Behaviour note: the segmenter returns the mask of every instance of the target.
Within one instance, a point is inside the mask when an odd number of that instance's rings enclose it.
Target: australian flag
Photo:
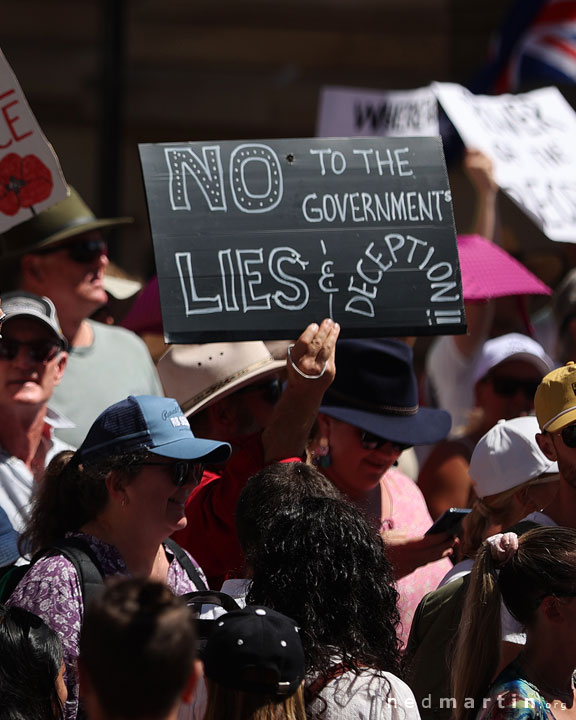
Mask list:
[[[470,88],[477,93],[491,93],[516,92],[523,89],[547,85],[560,85],[576,83],[576,0],[516,0],[504,20],[492,54],[492,61]]]

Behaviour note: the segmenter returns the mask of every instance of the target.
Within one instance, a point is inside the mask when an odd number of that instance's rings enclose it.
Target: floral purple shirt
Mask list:
[[[66,681],[69,695],[66,705],[65,720],[75,720],[78,713],[78,681],[76,669],[76,662],[79,652],[80,631],[84,613],[82,592],[74,566],[69,560],[59,554],[37,560],[17,586],[6,604],[23,608],[39,616],[60,636],[63,647],[63,657],[66,667]],[[106,578],[118,575],[129,575],[124,560],[115,546],[105,543],[93,536],[78,532],[67,534],[67,537],[77,537],[87,542],[97,557]],[[167,556],[170,562],[167,583],[176,596],[198,590],[184,569],[167,550]],[[204,572],[196,565],[201,577],[205,581]]]

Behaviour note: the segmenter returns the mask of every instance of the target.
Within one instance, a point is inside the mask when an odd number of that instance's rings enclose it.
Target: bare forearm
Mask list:
[[[266,462],[302,455],[304,451],[324,394],[330,385],[335,375],[334,353],[339,330],[338,325],[327,319],[320,326],[310,325],[298,339],[291,351],[291,360],[287,364],[287,383],[286,388],[276,407],[272,420],[263,433],[262,437]]]

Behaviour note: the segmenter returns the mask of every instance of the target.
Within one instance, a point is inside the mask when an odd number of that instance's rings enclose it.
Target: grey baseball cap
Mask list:
[[[22,291],[14,291],[2,295],[2,309],[6,315],[2,318],[2,325],[5,327],[10,320],[16,317],[31,317],[41,322],[48,327],[60,342],[63,348],[67,349],[67,342],[65,337],[62,332],[55,306],[49,298]]]

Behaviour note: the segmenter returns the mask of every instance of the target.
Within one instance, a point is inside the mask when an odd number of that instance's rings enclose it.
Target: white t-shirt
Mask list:
[[[23,529],[28,519],[35,483],[34,475],[21,459],[11,455],[0,445],[0,506],[6,514],[13,528],[20,533]],[[47,408],[42,440],[35,457],[43,459],[43,467],[47,466],[55,455],[64,450],[74,450],[75,448],[55,437],[53,431],[57,428],[69,428],[73,425],[68,419],[51,409]]]
[[[347,672],[329,682],[307,709],[307,715],[313,717],[316,712],[320,713],[326,702],[325,710],[320,716],[325,720],[421,720],[417,702],[411,689],[401,680],[391,673],[381,672],[375,675],[367,671],[357,675]]]
[[[455,565],[444,577],[439,583],[438,588],[439,588],[451,582],[453,582],[470,573],[474,564],[474,558],[466,558]]]
[[[450,437],[460,434],[468,422],[470,413],[475,405],[473,374],[477,355],[468,358],[464,357],[457,348],[452,337],[442,335],[432,346],[426,358],[426,372],[432,395],[437,406],[449,412],[452,418]]]

